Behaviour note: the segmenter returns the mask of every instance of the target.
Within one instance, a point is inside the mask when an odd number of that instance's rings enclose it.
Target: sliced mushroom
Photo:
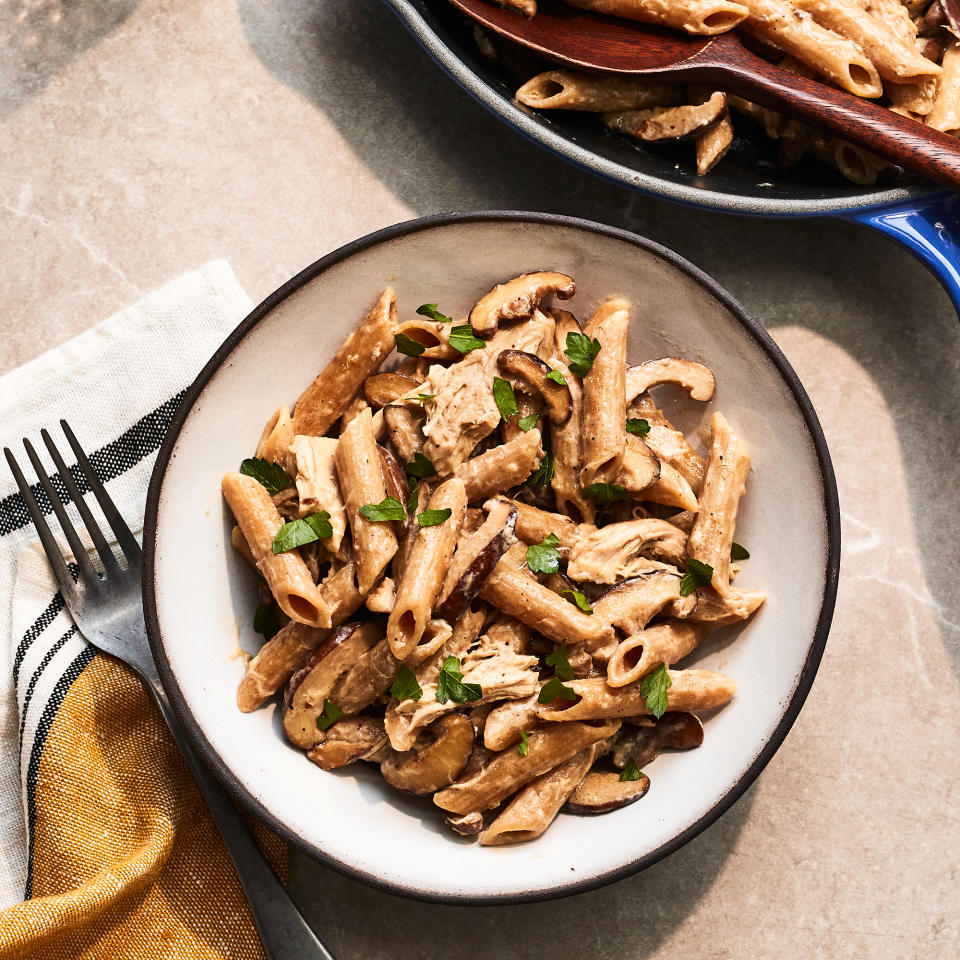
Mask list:
[[[283,724],[288,739],[299,747],[310,748],[323,739],[315,721],[324,710],[324,701],[329,698],[339,678],[348,671],[358,658],[376,644],[384,636],[381,627],[374,623],[350,622],[338,627],[328,639],[314,650],[305,662],[291,677],[285,694]]]
[[[338,769],[361,759],[377,762],[380,758],[379,754],[390,746],[381,720],[373,717],[357,717],[341,720],[320,736],[324,738],[307,752],[307,758],[326,770]]]
[[[702,489],[706,468],[706,462],[693,448],[682,432],[675,428],[647,394],[641,394],[628,406],[628,417],[646,419],[650,429],[643,440],[661,461],[666,461],[678,471],[687,480],[694,494],[698,495]]]
[[[602,120],[616,131],[644,141],[654,141],[678,139],[685,139],[707,133],[720,123],[727,114],[727,102],[725,94],[717,91],[703,104],[602,113]]]
[[[575,283],[571,277],[557,272],[545,271],[521,275],[495,287],[477,302],[470,314],[469,321],[478,337],[489,339],[496,333],[501,319],[515,319],[532,316],[544,297],[552,293],[561,299],[568,299],[575,294]]]
[[[541,395],[547,407],[551,423],[559,427],[567,422],[571,414],[572,400],[569,386],[546,379],[552,368],[544,361],[534,354],[518,350],[504,350],[499,356],[497,363],[501,372],[513,375],[522,379]]]
[[[644,499],[644,491],[658,481],[661,474],[661,461],[638,435],[627,435],[619,474],[616,481],[633,498]]]
[[[471,837],[476,836],[482,831],[484,824],[483,814],[478,811],[461,815],[451,814],[444,817],[444,822],[456,833],[465,837]]]
[[[478,594],[484,582],[501,557],[516,539],[514,534],[518,510],[511,502],[498,500],[493,504],[480,528],[459,544],[446,574],[435,609],[435,615],[453,624]]]
[[[651,727],[623,727],[615,738],[611,755],[612,763],[621,770],[631,758],[640,770],[652,761],[665,749],[687,750],[699,747],[704,739],[703,725],[696,715],[686,712],[667,712]]]
[[[422,450],[425,439],[422,430],[421,422],[413,411],[404,405],[390,405],[383,408],[383,416],[389,438],[395,449],[404,462],[412,462],[417,452]]]
[[[715,378],[713,372],[705,365],[682,358],[669,357],[650,361],[628,368],[626,374],[626,400],[628,404],[652,387],[664,383],[670,383],[681,387],[687,391],[692,399],[705,402],[712,399],[715,389]]]
[[[367,377],[363,384],[363,394],[368,403],[375,409],[379,409],[392,403],[400,397],[408,393],[423,382],[395,372],[381,372]]]
[[[381,771],[387,782],[400,789],[419,795],[430,794],[451,784],[466,766],[474,746],[475,735],[473,724],[465,715],[454,713],[442,717],[429,727],[422,736],[434,738],[431,743],[419,749],[402,753],[393,752],[381,763]]]
[[[409,493],[405,470],[400,465],[392,453],[386,448],[378,444],[377,448],[380,459],[386,494],[405,504]]]
[[[567,801],[564,808],[568,812],[580,815],[592,815],[605,813],[621,808],[642,798],[649,789],[650,779],[644,774],[636,781],[621,781],[619,773],[608,771],[592,770],[581,782]]]
[[[679,597],[680,575],[664,570],[656,570],[650,573],[624,581],[610,588],[593,603],[594,615],[625,632],[629,636],[639,633],[653,617],[667,604]]]

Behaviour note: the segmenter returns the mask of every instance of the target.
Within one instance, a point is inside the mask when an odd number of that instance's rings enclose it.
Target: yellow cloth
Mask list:
[[[31,899],[0,913],[0,960],[161,960],[165,958],[261,960],[264,954],[236,872],[211,817],[155,705],[137,677],[126,666],[97,654],[69,688],[47,736],[36,780]],[[284,876],[287,850],[281,841],[251,818],[248,822],[273,866]]]

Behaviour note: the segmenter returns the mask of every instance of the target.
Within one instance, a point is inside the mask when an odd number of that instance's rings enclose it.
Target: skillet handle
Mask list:
[[[903,245],[938,276],[960,315],[960,195],[941,193],[922,200],[851,215],[849,219],[863,224],[892,237]]]

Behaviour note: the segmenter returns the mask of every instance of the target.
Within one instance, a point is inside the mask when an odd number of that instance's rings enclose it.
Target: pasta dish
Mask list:
[[[895,112],[954,136],[960,131],[960,2],[954,0],[663,0],[565,0],[570,6],[710,36],[735,29],[754,52],[794,73],[838,87],[854,95],[883,102]],[[754,120],[778,145],[778,164],[791,167],[808,154],[834,167],[854,183],[869,185],[894,178],[902,172],[888,161],[836,137],[822,134],[804,123],[724,91],[611,75],[596,75],[556,69],[534,75],[515,92],[519,104],[541,110],[572,110],[593,112],[612,130],[646,143],[693,140],[698,173],[705,174],[719,162],[733,143],[734,131],[730,108]],[[497,0],[527,16],[536,16],[537,0]]]
[[[662,750],[699,747],[704,729],[695,712],[723,706],[737,691],[734,681],[715,671],[675,666],[697,648],[711,629],[746,621],[763,602],[764,593],[733,585],[748,551],[734,540],[736,519],[751,461],[742,442],[720,411],[712,414],[706,455],[667,419],[653,392],[666,383],[703,403],[714,398],[714,375],[706,365],[674,356],[627,364],[631,304],[614,297],[596,306],[584,324],[552,303],[575,295],[574,279],[546,270],[501,282],[479,299],[466,318],[453,319],[432,302],[400,320],[394,291],[388,288],[291,410],[282,406],[267,422],[254,455],[222,478],[222,491],[235,519],[231,542],[261,577],[253,628],[266,640],[247,665],[236,695],[240,711],[254,711],[278,694],[285,737],[325,771],[362,761],[378,764],[385,780],[398,789],[429,796],[453,831],[492,846],[539,837],[560,811],[596,815],[640,799],[649,789],[648,767]]]

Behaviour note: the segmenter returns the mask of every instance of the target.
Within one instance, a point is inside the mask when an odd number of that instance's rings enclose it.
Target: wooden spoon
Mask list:
[[[813,125],[956,190],[960,190],[960,140],[875,104],[819,82],[801,77],[766,61],[747,50],[733,31],[710,37],[694,36],[633,21],[620,20],[559,5],[541,4],[536,15],[529,19],[484,0],[450,0],[453,6],[492,31],[552,61],[583,70],[643,76],[663,82],[703,84],[730,91],[769,108],[798,115]]]

